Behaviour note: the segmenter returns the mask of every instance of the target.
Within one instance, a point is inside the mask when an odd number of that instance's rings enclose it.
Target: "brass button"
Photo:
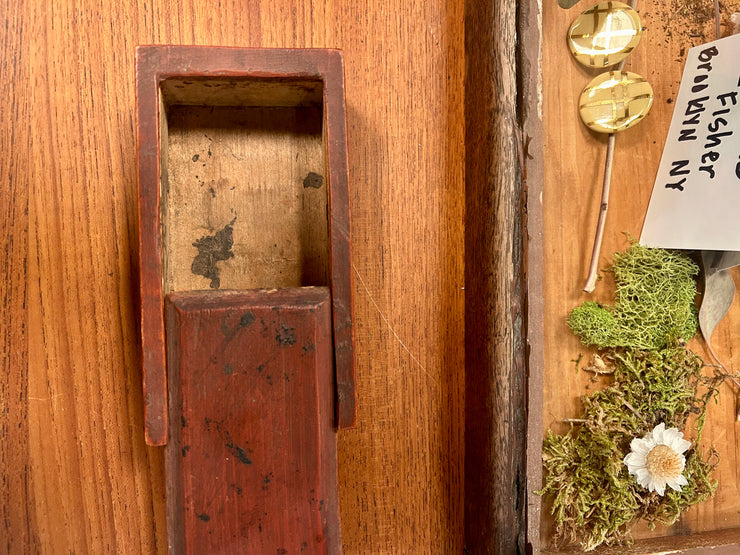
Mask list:
[[[584,123],[595,132],[610,133],[621,131],[630,128],[640,121],[650,110],[653,99],[653,90],[649,83],[641,76],[632,72],[616,71],[610,71],[602,74],[593,79],[586,87],[581,94],[579,104],[579,112]]]
[[[628,56],[638,43],[641,36],[641,26],[639,17],[636,11],[629,6],[620,2],[600,2],[580,14],[573,22],[568,33],[568,46],[578,62],[588,67],[601,68],[607,67],[618,63]]]

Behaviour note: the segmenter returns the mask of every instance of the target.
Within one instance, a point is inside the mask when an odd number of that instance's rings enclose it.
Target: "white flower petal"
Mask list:
[[[691,442],[684,439],[679,439],[678,441],[674,442],[674,446],[672,447],[678,454],[682,454],[688,450],[691,446]]]
[[[636,452],[630,452],[624,457],[623,461],[627,466],[631,468],[644,467],[646,464],[646,456],[640,453]],[[632,470],[629,471],[632,473]]]
[[[684,456],[682,455],[678,455],[681,462],[680,471],[682,473],[685,468],[686,460]]]
[[[642,468],[637,470],[634,474],[639,485],[643,487],[648,488],[652,480],[652,477],[647,469]]]
[[[685,484],[681,484],[679,480],[680,479],[669,479],[667,480],[666,481],[667,485],[676,491],[681,491],[681,485],[687,485]],[[682,477],[680,474],[678,478]]]
[[[676,428],[669,428],[664,431],[663,436],[663,443],[671,447],[674,440],[682,438],[683,434]]]
[[[686,477],[681,474],[677,479],[676,482],[679,486],[683,486],[688,485],[688,481]]]
[[[666,484],[665,481],[661,480],[662,481],[653,481],[651,491],[656,491],[660,496],[664,496]]]
[[[663,437],[665,432],[665,423],[660,423],[653,429],[652,434],[652,438],[655,444],[665,444]]]
[[[647,455],[654,445],[652,442],[642,438],[636,438],[631,441],[630,448],[633,452],[639,453],[647,457]]]

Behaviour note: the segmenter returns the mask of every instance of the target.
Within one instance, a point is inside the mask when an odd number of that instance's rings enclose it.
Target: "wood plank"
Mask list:
[[[191,291],[168,294],[166,304],[170,427],[166,453],[166,466],[169,542],[177,553],[338,553],[341,549],[337,484],[337,464],[331,299],[328,286],[240,291]]]
[[[569,310],[588,299],[611,302],[609,279],[602,281],[591,297],[583,291],[599,205],[606,138],[589,132],[578,118],[577,100],[583,87],[597,73],[583,68],[573,60],[563,41],[571,20],[586,7],[582,2],[570,10],[561,10],[555,2],[543,3],[543,102],[545,129],[544,142],[545,173],[543,198],[544,212],[544,306],[543,313],[544,371],[544,401],[542,418],[544,427],[562,433],[568,429],[561,419],[579,417],[579,397],[596,389],[585,373],[575,373],[573,361],[579,354],[588,354],[564,323]],[[689,47],[714,39],[711,3],[700,6],[677,0],[664,3],[639,2],[638,7],[645,29],[641,42],[627,60],[625,69],[646,76],[655,91],[655,103],[644,123],[617,135],[610,203],[600,267],[607,267],[612,253],[626,248],[629,242],[624,233],[639,237],[678,89],[685,53]],[[722,389],[719,405],[710,407],[704,437],[705,446],[714,445],[722,456],[715,476],[721,484],[714,499],[690,510],[675,526],[648,531],[642,524],[634,529],[637,539],[652,539],[643,549],[672,549],[690,545],[692,535],[711,543],[712,532],[740,525],[737,429],[734,394],[728,386]],[[734,368],[740,363],[733,342],[737,335],[740,307],[737,302],[714,338],[724,361]],[[740,9],[739,1],[722,2],[726,35],[729,31],[729,14]],[[547,546],[552,523],[544,515],[542,545]],[[717,533],[718,542],[737,541],[737,532]],[[693,346],[706,355],[698,341]]]
[[[243,2],[224,0],[218,6],[185,0],[126,1],[111,5],[77,0],[51,4],[23,3],[8,10],[8,41],[27,41],[27,48],[3,47],[3,58],[28,68],[29,90],[19,81],[4,81],[16,106],[30,118],[31,126],[13,125],[18,164],[12,183],[24,184],[29,196],[27,327],[29,335],[27,384],[28,436],[27,475],[19,458],[8,471],[13,476],[28,476],[28,487],[12,504],[28,508],[28,535],[13,529],[16,538],[35,537],[41,553],[96,552],[143,553],[166,552],[163,465],[161,452],[144,445],[138,330],[135,137],[134,48],[137,44],[189,44],[266,47],[339,47],[345,54],[357,344],[359,408],[357,428],[339,434],[340,494],[345,552],[462,552],[463,411],[463,217],[464,211],[463,72],[463,2],[392,1],[376,5],[287,0]],[[8,267],[15,276],[24,273],[23,256],[13,253]],[[15,375],[24,375],[23,358],[13,365]],[[0,174],[0,190],[8,190],[9,176]]]
[[[473,553],[524,553],[525,468],[524,443],[526,421],[525,382],[523,264],[523,216],[524,196],[517,141],[520,120],[517,98],[517,12],[515,3],[468,1],[466,5],[466,84],[465,89],[466,139],[466,214],[465,229],[466,265],[465,342],[466,353],[465,462],[465,516],[466,546]]]
[[[4,33],[0,41],[0,93],[4,99],[15,99],[0,109],[4,123],[0,128],[0,177],[0,267],[3,271],[0,281],[0,366],[4,371],[0,386],[0,405],[3,415],[0,421],[0,551],[12,553],[24,550],[35,551],[40,547],[34,512],[31,505],[33,494],[29,470],[29,396],[27,375],[28,355],[28,323],[25,317],[26,302],[29,290],[26,280],[26,271],[28,260],[28,214],[29,190],[22,176],[29,170],[30,100],[27,95],[19,95],[16,91],[28,91],[31,82],[27,64],[21,62],[28,59],[29,47],[28,38],[18,33]],[[19,28],[23,20],[23,13],[17,2],[3,2],[0,9],[9,28]]]

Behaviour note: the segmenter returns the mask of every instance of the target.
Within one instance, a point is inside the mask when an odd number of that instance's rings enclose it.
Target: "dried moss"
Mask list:
[[[719,378],[702,378],[703,363],[697,355],[682,346],[672,346],[659,351],[629,350],[610,354],[615,367],[613,384],[584,398],[584,422],[563,436],[548,432],[543,445],[545,485],[541,493],[552,499],[552,511],[556,525],[555,546],[578,542],[584,550],[590,550],[602,544],[612,545],[630,541],[629,526],[637,518],[647,521],[649,525],[674,523],[682,512],[712,495],[717,485],[709,477],[716,464],[716,452],[701,454],[698,446],[708,401],[716,394]],[[638,485],[623,462],[633,438],[645,435],[661,422],[685,431],[690,420],[693,424],[692,448],[686,453],[687,460],[684,474],[690,482],[681,492],[670,490],[663,496],[650,492]]]
[[[626,252],[614,254],[613,264],[609,270],[614,273],[616,286],[614,307],[588,301],[574,309],[569,315],[568,325],[585,345],[594,345],[601,349],[621,347],[644,349],[659,349],[679,339],[688,339],[694,336],[698,328],[697,311],[694,301],[696,294],[696,284],[694,278],[700,269],[685,254],[661,249],[651,249],[634,243]]]
[[[649,526],[674,524],[683,511],[713,495],[717,484],[710,478],[718,460],[716,451],[701,452],[700,442],[708,403],[715,396],[723,375],[703,376],[704,365],[700,357],[685,347],[684,342],[695,335],[698,325],[695,304],[697,267],[686,255],[660,249],[650,249],[634,244],[625,252],[616,254],[611,268],[616,282],[615,301],[613,307],[587,301],[570,313],[567,323],[584,344],[598,346],[603,359],[613,366],[612,384],[583,398],[583,416],[564,436],[548,432],[543,445],[545,484],[541,493],[551,499],[556,528],[555,545],[578,543],[587,552],[602,544],[612,545],[631,542],[630,527],[636,519],[643,519]],[[660,423],[683,430],[693,446],[686,452],[684,475],[690,483],[679,491],[669,489],[663,496],[639,486],[623,461],[634,438],[643,437]]]

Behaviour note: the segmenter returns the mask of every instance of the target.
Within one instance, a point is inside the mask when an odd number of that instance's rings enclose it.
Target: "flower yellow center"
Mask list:
[[[670,479],[675,479],[681,474],[683,467],[681,456],[668,446],[660,444],[653,447],[646,457],[646,468],[653,476],[660,476]]]

